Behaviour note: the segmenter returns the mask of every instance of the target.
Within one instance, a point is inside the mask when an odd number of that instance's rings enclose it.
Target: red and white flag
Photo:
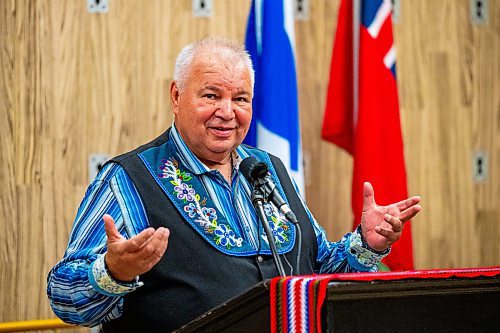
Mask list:
[[[374,186],[377,203],[383,205],[397,202],[407,198],[407,187],[395,68],[395,52],[393,41],[390,0],[360,0],[359,37],[358,52],[353,52],[353,0],[341,0],[334,45],[332,55],[330,76],[325,113],[321,137],[336,144],[350,153],[354,159],[352,187],[352,207],[354,215],[353,229],[360,223],[363,203],[363,182],[368,181]],[[410,222],[406,222],[401,239],[392,246],[391,253],[384,259],[384,263],[392,270],[410,270],[414,268]],[[357,103],[354,103],[353,74],[353,56],[359,53],[357,83]]]

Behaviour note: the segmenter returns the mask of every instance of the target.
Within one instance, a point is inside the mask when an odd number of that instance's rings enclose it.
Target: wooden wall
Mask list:
[[[111,0],[108,14],[88,14],[85,0],[0,0],[0,153],[2,165],[0,175],[0,322],[52,317],[45,294],[47,272],[63,254],[76,209],[88,184],[87,160],[90,153],[119,154],[160,134],[173,121],[167,96],[176,54],[188,42],[209,35],[221,35],[243,42],[250,0],[214,0],[214,15],[210,18],[193,18],[190,0],[155,1]],[[474,26],[469,22],[469,0],[401,0],[401,21],[395,25],[402,120],[410,193],[422,195],[424,210],[413,224],[416,268],[500,265],[500,69],[499,65],[500,1],[491,0],[488,26]],[[351,224],[350,201],[350,180],[352,161],[346,153],[319,139],[338,1],[311,0],[309,20],[296,22],[296,37],[301,116],[308,182],[307,195],[311,210],[327,230],[331,239],[336,239],[349,230]],[[484,150],[489,156],[489,176],[483,184],[472,183],[472,150]]]

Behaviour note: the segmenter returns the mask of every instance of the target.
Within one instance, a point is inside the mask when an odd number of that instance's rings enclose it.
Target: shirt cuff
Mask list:
[[[91,265],[89,271],[89,279],[92,286],[99,292],[108,296],[122,296],[126,294],[135,290],[143,285],[143,282],[139,281],[139,277],[137,276],[134,281],[129,283],[123,282],[119,282],[112,278],[107,269],[105,264],[104,255],[99,255],[95,261]]]
[[[354,232],[352,232],[348,240],[348,245],[347,249],[348,255],[348,260],[350,265],[361,271],[364,271],[375,266],[386,256],[390,253],[390,248],[388,248],[383,251],[376,251],[370,248],[363,239],[359,226]]]

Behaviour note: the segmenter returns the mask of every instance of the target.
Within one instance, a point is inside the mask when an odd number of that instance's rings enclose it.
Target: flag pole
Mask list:
[[[352,44],[353,48],[353,101],[353,126],[354,134],[356,131],[358,118],[359,100],[359,63],[360,29],[361,0],[353,0],[352,4],[354,9],[352,10],[353,16],[352,20],[353,28]]]

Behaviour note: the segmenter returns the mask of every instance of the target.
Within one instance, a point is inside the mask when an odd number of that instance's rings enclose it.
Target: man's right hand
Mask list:
[[[161,259],[167,248],[170,231],[167,228],[161,227],[156,230],[153,228],[147,228],[137,235],[127,240],[118,232],[113,219],[110,215],[106,214],[103,217],[107,239],[107,252],[105,256],[105,261],[108,269],[112,277],[117,280],[124,281],[132,281],[136,277],[150,270]]]

